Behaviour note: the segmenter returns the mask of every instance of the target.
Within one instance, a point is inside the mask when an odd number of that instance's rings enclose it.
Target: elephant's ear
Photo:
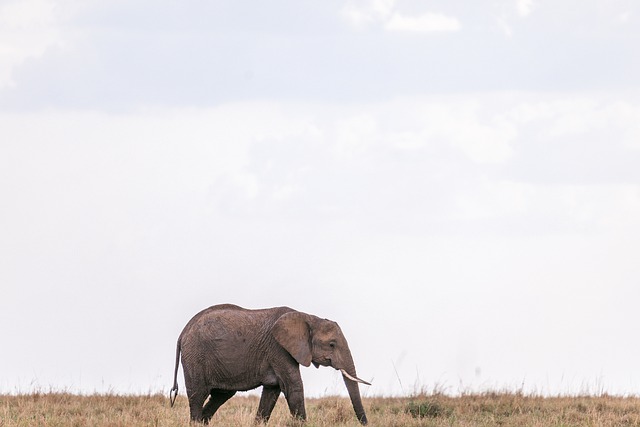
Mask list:
[[[272,331],[274,337],[279,344],[292,355],[297,362],[306,367],[310,366],[312,360],[309,318],[308,314],[297,312],[288,312],[280,317],[273,326]]]

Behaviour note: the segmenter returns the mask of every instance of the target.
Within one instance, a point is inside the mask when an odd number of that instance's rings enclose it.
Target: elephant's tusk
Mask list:
[[[340,371],[344,377],[345,377],[353,381],[368,385],[372,385],[370,383],[358,378],[351,375],[344,369],[340,369]]]

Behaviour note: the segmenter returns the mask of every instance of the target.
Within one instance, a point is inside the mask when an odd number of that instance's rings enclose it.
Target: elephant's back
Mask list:
[[[213,344],[217,342],[224,342],[228,344],[237,341],[244,343],[253,336],[266,328],[269,329],[282,314],[293,310],[287,307],[251,310],[230,304],[213,305],[196,314],[187,324],[183,330],[180,339],[183,350],[191,344],[200,345],[206,342]]]

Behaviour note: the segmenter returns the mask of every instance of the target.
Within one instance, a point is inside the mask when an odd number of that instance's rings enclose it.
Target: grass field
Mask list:
[[[370,425],[391,427],[410,426],[618,426],[640,426],[640,397],[589,396],[573,397],[541,397],[516,394],[486,394],[451,397],[443,395],[419,395],[403,398],[368,398],[364,400]],[[0,395],[0,427],[65,426],[164,426],[168,427],[189,425],[186,397],[179,397],[174,408],[170,408],[166,397],[161,395],[132,396],[104,395],[81,396],[63,393],[35,393],[20,395]],[[326,397],[317,399],[307,399],[308,427],[359,426],[348,398]],[[210,426],[252,426],[258,402],[257,396],[240,396],[231,399],[212,418]],[[301,426],[289,416],[285,401],[281,396],[268,426]]]

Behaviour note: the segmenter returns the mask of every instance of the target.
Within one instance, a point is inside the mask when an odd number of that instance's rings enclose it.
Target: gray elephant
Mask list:
[[[177,376],[181,353],[191,419],[207,423],[218,408],[238,391],[250,390],[262,385],[263,389],[256,416],[258,422],[267,422],[279,396],[283,391],[292,416],[306,420],[303,385],[299,365],[330,366],[341,372],[358,420],[365,426],[367,420],[357,383],[370,384],[358,378],[348,344],[337,323],[285,307],[251,310],[228,304],[210,307],[198,313],[187,323],[177,341],[174,382],[170,395],[172,407],[178,391]]]

